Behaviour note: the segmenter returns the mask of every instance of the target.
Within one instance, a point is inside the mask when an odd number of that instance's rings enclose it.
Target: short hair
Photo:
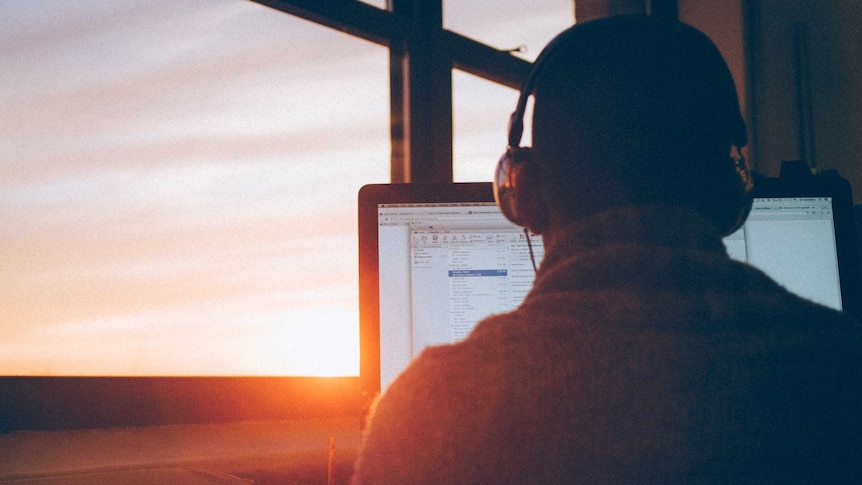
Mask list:
[[[722,203],[725,187],[716,187],[714,180],[736,170],[729,155],[732,144],[740,148],[747,143],[746,127],[740,112],[737,94],[730,70],[715,45],[703,33],[681,22],[645,16],[623,16],[597,20],[570,28],[549,44],[548,53],[534,69],[533,151],[537,164],[552,174],[548,179],[556,202],[572,216],[596,211],[617,203],[673,203],[700,208]],[[730,184],[740,183],[738,176]]]

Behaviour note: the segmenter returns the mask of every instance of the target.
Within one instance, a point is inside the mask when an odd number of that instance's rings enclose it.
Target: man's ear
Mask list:
[[[519,163],[513,166],[516,171],[515,176],[517,180],[515,187],[517,191],[518,210],[521,215],[525,227],[535,234],[540,234],[547,229],[549,218],[548,206],[546,199],[548,192],[546,187],[542,184],[535,163]]]

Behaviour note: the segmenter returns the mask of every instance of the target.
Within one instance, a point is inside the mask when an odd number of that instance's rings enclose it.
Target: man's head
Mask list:
[[[606,18],[576,26],[560,34],[540,55],[524,88],[509,143],[516,146],[520,139],[518,120],[528,95],[535,95],[533,118],[533,148],[512,156],[528,160],[512,163],[513,173],[522,187],[514,191],[526,226],[542,232],[550,221],[560,222],[572,220],[616,206],[634,204],[668,204],[688,206],[702,213],[725,234],[738,225],[747,213],[748,191],[730,156],[732,147],[741,148],[747,141],[746,128],[740,113],[736,91],[730,71],[714,44],[697,30],[682,23],[642,16]]]

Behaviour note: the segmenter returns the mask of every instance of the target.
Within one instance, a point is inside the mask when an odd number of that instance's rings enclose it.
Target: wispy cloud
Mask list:
[[[0,373],[159,374],[355,374],[358,369],[356,225],[356,192],[362,184],[389,180],[389,107],[388,50],[245,0],[134,1],[96,0],[32,0],[0,3],[0,183]],[[502,143],[505,119],[514,103],[515,91],[470,81],[456,100],[457,153],[470,178],[487,179]],[[483,20],[489,8],[475,9],[484,31],[465,32],[478,38],[533,17],[548,25],[550,0],[531,5],[529,15],[504,16],[505,25]],[[509,39],[494,40],[494,46],[510,47]]]
[[[0,305],[1,372],[191,374],[356,373],[357,357],[355,193],[364,182],[388,180],[388,84],[386,49],[248,2],[162,2],[39,2],[2,7],[0,63],[11,68],[0,73],[0,146],[12,148],[0,153],[0,235],[3,299]]]

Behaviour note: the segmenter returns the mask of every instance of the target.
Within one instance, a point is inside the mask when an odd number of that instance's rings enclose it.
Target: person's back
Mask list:
[[[498,180],[503,211],[545,238],[545,256],[530,294],[516,311],[487,318],[461,343],[428,349],[392,384],[376,407],[360,451],[353,483],[770,483],[851,482],[862,472],[862,330],[852,318],[793,296],[757,270],[729,258],[720,239],[746,217],[745,185],[726,153],[745,144],[744,126],[735,108],[715,116],[722,101],[698,99],[698,85],[689,94],[653,82],[667,75],[678,79],[710,46],[687,26],[641,18],[603,20],[574,28],[551,60],[540,58],[542,77],[529,81],[525,96],[536,90],[532,151],[513,154]],[[684,86],[715,73],[699,72],[679,82]],[[732,83],[721,60],[717,85]],[[689,52],[696,59],[688,62],[668,44]],[[640,58],[658,48],[654,57],[646,68]],[[519,132],[509,142],[517,146]]]

